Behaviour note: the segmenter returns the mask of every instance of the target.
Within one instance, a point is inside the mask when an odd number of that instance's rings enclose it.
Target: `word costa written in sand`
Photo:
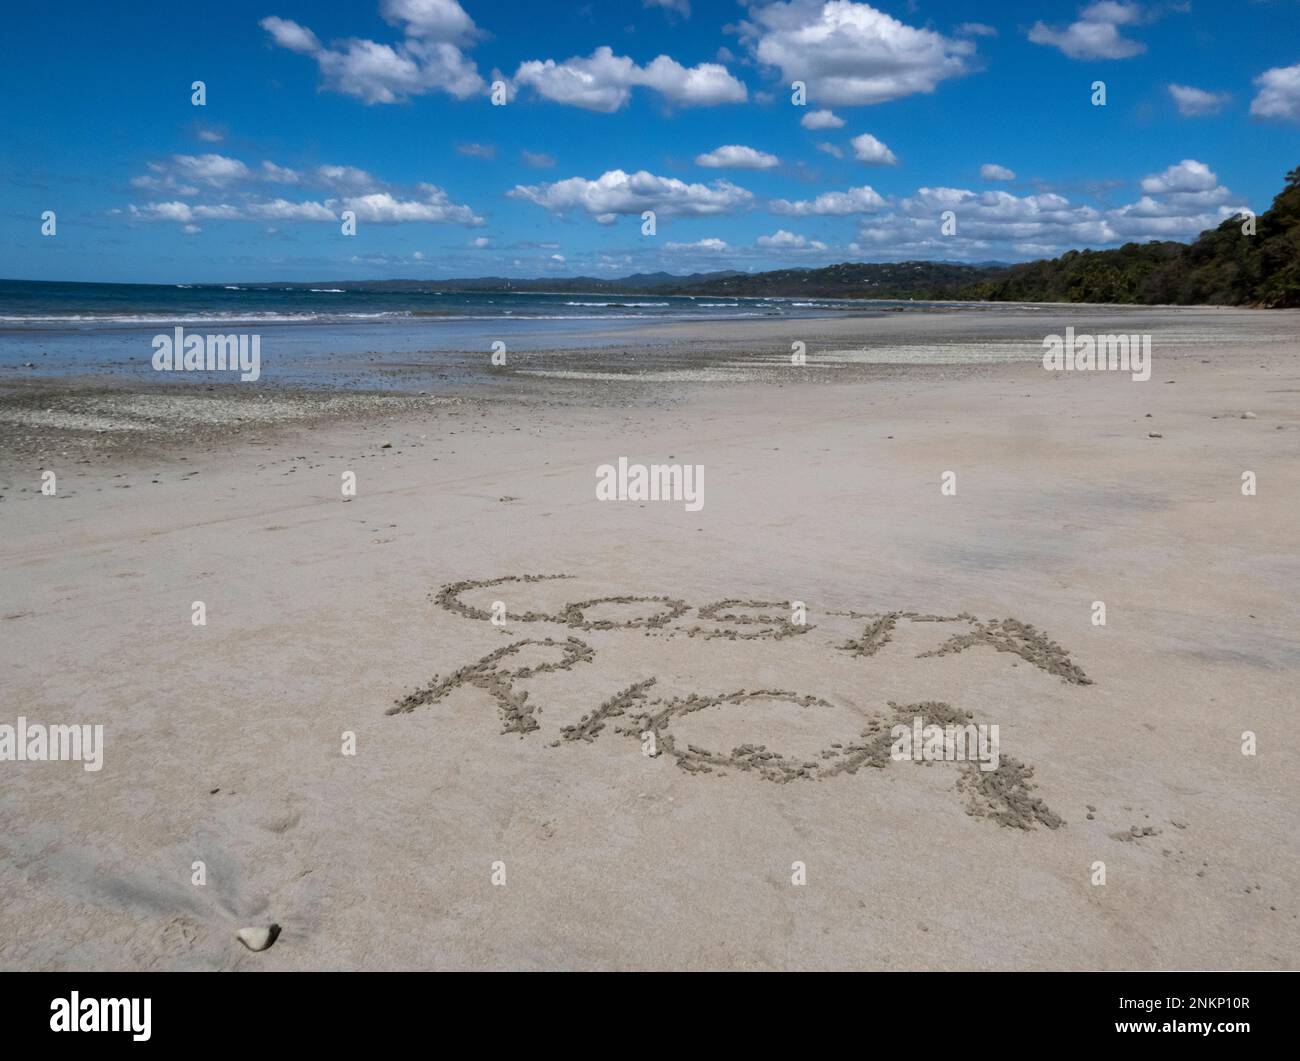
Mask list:
[[[739,690],[721,695],[656,698],[650,696],[659,679],[650,676],[623,688],[573,725],[563,727],[551,747],[574,741],[594,742],[606,727],[640,741],[646,754],[667,754],[687,773],[726,776],[732,771],[779,783],[856,774],[862,767],[885,768],[900,757],[892,753],[896,729],[934,726],[949,731],[985,726],[949,704],[936,701],[890,705],[888,714],[873,714],[855,739],[831,743],[810,757],[793,757],[757,744],[742,744],[725,753],[679,742],[672,725],[694,712],[747,705],[782,704],[799,711],[831,708],[823,698],[782,689]],[[698,607],[696,616],[709,626],[684,621],[691,608],[684,600],[665,596],[616,595],[570,603],[553,612],[504,613],[511,622],[555,624],[582,631],[617,629],[732,640],[776,640],[805,635],[815,627],[791,619],[804,613],[790,602],[730,599]],[[539,730],[539,708],[517,684],[540,674],[569,670],[594,661],[596,652],[589,643],[571,636],[518,639],[445,676],[435,675],[428,684],[397,701],[387,714],[405,714],[442,700],[454,690],[469,686],[487,693],[497,703],[503,732],[526,736]],[[837,613],[868,621],[860,637],[833,647],[854,657],[873,657],[889,642],[900,621],[920,623],[965,623],[968,629],[919,654],[918,658],[960,653],[978,645],[1009,652],[1068,683],[1083,686],[1091,682],[1063,648],[1030,625],[1011,619],[981,621],[965,612],[951,617],[899,611],[872,615]],[[1016,828],[1057,827],[1064,822],[1032,793],[1033,768],[1003,755],[992,769],[973,758],[959,762],[958,790],[967,797],[967,813]],[[443,586],[433,597],[441,607],[466,619],[492,621],[493,613],[463,602],[464,593],[510,583],[523,584],[572,578],[567,575],[524,575],[485,580],[465,580]],[[599,605],[648,604],[646,613],[620,621],[591,617]],[[552,660],[511,667],[525,650],[555,655]]]

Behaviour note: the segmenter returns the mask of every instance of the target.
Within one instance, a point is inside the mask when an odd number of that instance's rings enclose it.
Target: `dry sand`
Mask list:
[[[607,352],[540,358],[459,397],[284,395],[29,381],[0,399],[4,722],[103,723],[105,765],[0,762],[0,967],[25,969],[644,968],[1296,968],[1300,942],[1297,492],[1300,488],[1300,314],[1147,310],[1091,316],[1155,334],[1156,370],[1145,384],[1114,373],[1047,374],[1035,360],[970,367],[877,366],[854,350],[942,350],[995,325],[954,314],[821,323],[805,370],[781,364],[801,324],[664,336],[636,365],[673,378],[637,378]],[[915,716],[1000,725],[1002,767],[891,762],[881,734]],[[705,505],[596,501],[596,468],[618,459],[705,466]],[[242,925],[281,925],[273,947],[255,954],[235,940]],[[1081,318],[1025,314],[1027,337]],[[57,496],[39,493],[44,468],[58,472]],[[357,496],[341,498],[343,472],[356,473]],[[1242,496],[1242,472],[1257,474],[1258,495]],[[205,602],[207,626],[191,624],[192,602]],[[956,472],[956,496],[940,493],[943,472]],[[1242,755],[1243,732],[1257,734],[1258,754]]]

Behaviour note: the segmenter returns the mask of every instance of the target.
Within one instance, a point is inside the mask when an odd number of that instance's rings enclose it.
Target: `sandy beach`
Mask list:
[[[1296,969],[1299,950],[1300,562],[1300,311],[1030,307],[1018,314],[912,312],[871,319],[659,325],[616,346],[518,353],[504,368],[466,351],[471,374],[453,387],[409,353],[383,360],[387,392],[161,385],[104,377],[55,378],[8,370],[0,381],[0,621],[6,722],[103,725],[102,769],[75,762],[6,762],[0,797],[0,967],[22,969]],[[1153,372],[1145,383],[1118,372],[1045,372],[1041,337],[1066,326],[1152,334]],[[1002,765],[893,761],[881,734],[918,716],[998,725]],[[597,499],[598,468],[620,461],[703,467],[702,502]],[[241,926],[280,925],[274,947],[254,954],[235,940]],[[805,342],[808,365],[790,365],[791,343]]]

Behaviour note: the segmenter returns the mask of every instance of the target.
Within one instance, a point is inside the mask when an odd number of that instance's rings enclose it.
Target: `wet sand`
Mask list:
[[[1008,323],[977,315],[909,315],[693,334],[666,324],[636,350],[550,351],[441,390],[427,365],[393,365],[394,393],[145,386],[116,380],[6,379],[0,391],[0,588],[6,717],[105,726],[103,769],[67,762],[0,762],[0,963],[6,968],[314,969],[319,968],[1295,968],[1300,936],[1300,871],[1296,863],[1300,570],[1295,531],[1300,483],[1300,315],[1229,310],[1072,311]],[[1097,322],[1096,330],[1152,331],[1156,365],[1146,384],[1117,373],[1046,373],[1031,352],[1035,334]],[[914,719],[1000,726],[1001,766],[892,761],[883,734]],[[704,466],[704,503],[596,500],[596,468],[618,460]],[[273,947],[254,954],[235,939],[241,926],[280,924]],[[985,341],[1002,355],[979,364],[943,363],[944,352]],[[796,331],[807,332],[808,367],[787,364]],[[41,494],[41,471],[56,471],[57,494]]]

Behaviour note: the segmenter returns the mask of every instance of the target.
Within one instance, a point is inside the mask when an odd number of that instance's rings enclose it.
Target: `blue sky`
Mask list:
[[[440,0],[234,0],[218,5],[17,2],[9,5],[0,85],[0,277],[157,282],[578,275],[813,266],[848,260],[1018,260],[1154,238],[1187,239],[1243,206],[1262,212],[1300,158],[1300,2],[1213,3],[907,2],[676,0],[606,0],[588,5]],[[55,211],[57,235],[41,236],[43,212]],[[807,85],[806,106],[792,104],[791,81]],[[206,105],[191,104],[193,81],[206,83]],[[1092,105],[1093,81],[1105,82],[1106,106]],[[643,211],[655,211],[656,233],[642,235]],[[356,235],[340,231],[345,210],[356,216]],[[493,82],[509,102],[492,105]],[[940,230],[949,209],[957,232]]]

